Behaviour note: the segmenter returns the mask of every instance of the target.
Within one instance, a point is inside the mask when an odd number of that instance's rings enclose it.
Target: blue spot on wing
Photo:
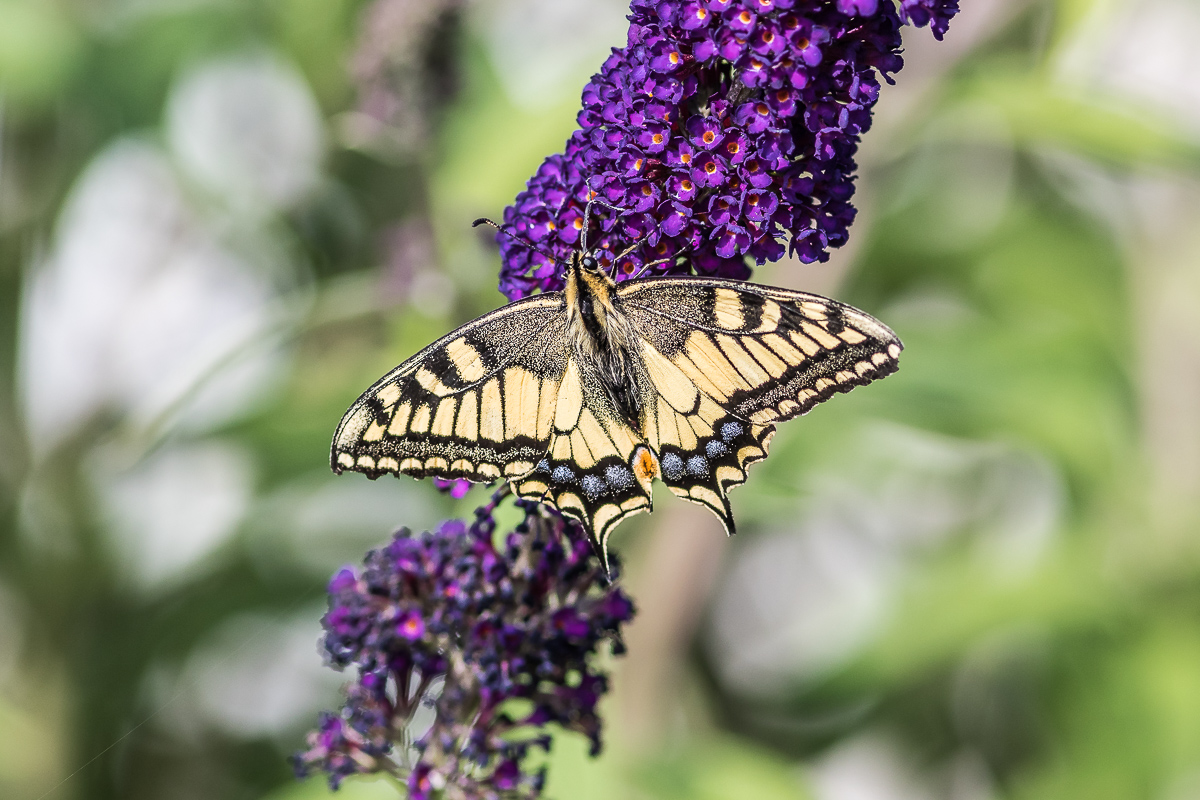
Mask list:
[[[685,467],[683,460],[677,453],[667,452],[661,457],[660,462],[663,473],[666,478],[670,480],[677,480],[683,476]]]
[[[633,485],[634,481],[633,475],[629,470],[622,466],[613,465],[606,469],[605,476],[609,484],[619,490],[627,489]]]

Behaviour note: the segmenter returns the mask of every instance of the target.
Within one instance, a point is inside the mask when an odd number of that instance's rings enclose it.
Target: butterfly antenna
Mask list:
[[[530,240],[523,239],[512,233],[489,218],[480,218],[473,221],[472,226],[474,228],[484,224],[488,225],[496,229],[499,233],[503,234],[516,242],[545,256],[555,263],[559,261],[558,257],[553,254],[542,249]]]

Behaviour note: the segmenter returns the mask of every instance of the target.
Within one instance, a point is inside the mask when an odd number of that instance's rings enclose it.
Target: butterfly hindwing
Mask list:
[[[330,464],[337,473],[349,468],[376,477],[385,472],[409,474],[419,478],[430,475],[484,482],[520,476],[534,469],[550,442],[560,385],[568,360],[562,296],[555,292],[513,303],[463,326],[406,360],[364,393],[345,414],[334,437]]]
[[[609,397],[590,372],[581,369],[573,358],[567,365],[559,390],[551,440],[546,455],[531,473],[513,482],[516,493],[526,499],[550,501],[563,513],[583,523],[602,556],[606,552],[608,535],[627,516],[651,508],[650,484],[654,474],[653,459],[642,438],[617,414]]]
[[[656,348],[648,338],[641,341],[642,359],[654,390],[646,403],[642,423],[647,441],[658,454],[662,480],[674,494],[709,507],[721,520],[730,534],[736,530],[727,494],[729,488],[745,482],[747,465],[766,458],[770,439],[774,433],[773,425],[757,425],[731,413],[713,394],[716,390],[698,383]]]
[[[745,482],[747,465],[765,457],[775,423],[805,413],[817,403],[894,371],[901,344],[888,328],[861,311],[816,295],[711,278],[669,278],[630,282],[618,288],[618,297],[641,339],[642,354],[656,397],[643,418],[647,440],[659,455],[664,483],[676,494],[712,508],[732,532],[733,523],[727,498],[728,488]]]

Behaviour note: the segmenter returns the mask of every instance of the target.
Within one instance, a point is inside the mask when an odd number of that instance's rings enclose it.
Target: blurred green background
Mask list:
[[[858,218],[850,244],[827,265],[772,264],[759,280],[832,294],[882,317],[907,343],[900,373],[781,428],[768,460],[733,497],[743,534],[728,543],[707,513],[663,495],[654,515],[626,524],[616,537],[640,611],[606,705],[607,751],[593,762],[575,737],[557,738],[548,795],[558,798],[901,800],[1200,798],[1200,150],[1200,5],[1191,0],[965,0],[944,43],[909,29],[905,69],[884,95],[862,152]],[[403,524],[419,527],[468,510],[422,484],[329,473],[328,439],[343,410],[378,375],[445,330],[499,304],[495,248],[468,225],[475,216],[496,216],[571,131],[581,86],[625,33],[621,0],[0,0],[0,796],[7,799],[297,800],[327,796],[320,780],[294,783],[285,762],[320,709],[338,706],[339,675],[322,667],[316,646],[326,578]],[[339,796],[350,800],[397,796],[384,781],[350,781]]]

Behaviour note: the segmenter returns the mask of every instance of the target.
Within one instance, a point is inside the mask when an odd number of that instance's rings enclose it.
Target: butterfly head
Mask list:
[[[568,272],[568,283],[575,282],[589,286],[592,292],[601,292],[600,286],[606,286],[611,289],[614,285],[604,265],[597,256],[596,251],[580,250],[573,255]]]

